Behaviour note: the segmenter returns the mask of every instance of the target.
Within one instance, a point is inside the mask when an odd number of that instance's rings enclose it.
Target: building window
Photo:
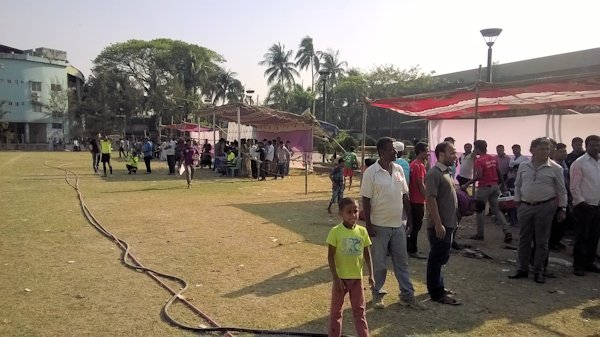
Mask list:
[[[52,129],[62,129],[62,123],[52,123]]]
[[[11,84],[12,82],[12,80],[8,79],[7,78],[7,83]]]
[[[55,118],[60,118],[62,117],[62,113],[59,111],[53,111],[52,113],[52,117]]]
[[[15,106],[19,106],[19,102],[15,102]]]
[[[41,84],[43,83],[39,82],[33,82],[32,80],[31,85],[31,91],[41,91]]]
[[[24,107],[25,103],[24,100],[23,102],[22,100],[21,105],[23,105]]]
[[[9,101],[8,104],[10,106],[14,105],[12,104],[14,103]]]
[[[33,104],[33,111],[36,112],[42,112],[42,105],[38,104]]]
[[[61,91],[62,89],[60,84],[51,84],[51,90],[54,91]]]
[[[23,84],[24,83],[21,79],[20,83]]]

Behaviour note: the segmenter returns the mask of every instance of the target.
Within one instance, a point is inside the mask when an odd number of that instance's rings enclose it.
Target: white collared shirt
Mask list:
[[[600,201],[600,161],[588,156],[590,155],[586,153],[574,161],[570,168],[570,188],[573,199],[573,205],[576,205],[582,202],[585,202],[591,205],[599,205]]]
[[[403,195],[408,193],[408,187],[402,167],[394,162],[390,163],[392,174],[380,166],[378,161],[365,170],[361,182],[361,188],[360,193],[362,197],[369,198],[371,206],[370,219],[373,225],[385,227],[398,227],[402,226],[403,214]]]

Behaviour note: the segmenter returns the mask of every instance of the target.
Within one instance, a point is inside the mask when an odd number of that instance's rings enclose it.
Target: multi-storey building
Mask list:
[[[71,137],[70,130],[73,119],[69,112],[69,102],[79,99],[84,80],[83,74],[68,63],[66,52],[47,48],[38,48],[30,50],[21,50],[0,44],[0,111],[4,112],[0,117],[0,121],[9,125],[2,142],[15,143],[34,144],[63,141],[69,141]]]

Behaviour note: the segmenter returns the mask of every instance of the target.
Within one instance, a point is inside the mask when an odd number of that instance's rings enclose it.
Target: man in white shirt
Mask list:
[[[383,298],[387,292],[383,289],[387,274],[387,255],[391,256],[395,275],[400,287],[400,304],[416,309],[424,309],[423,305],[415,299],[413,286],[409,278],[407,246],[407,234],[412,226],[412,221],[408,191],[408,186],[401,166],[394,163],[397,153],[394,147],[392,138],[385,137],[378,140],[376,148],[379,154],[379,160],[364,171],[361,183],[361,192],[364,216],[367,230],[372,239],[372,255],[375,285],[372,290],[373,296],[373,309],[384,309]],[[404,209],[406,209],[407,218],[407,228],[405,229],[402,222]]]
[[[600,273],[600,268],[594,264],[597,247],[600,236],[600,163],[599,159],[600,145],[600,136],[596,135],[590,135],[585,140],[586,153],[572,163],[570,169],[570,188],[573,200],[574,210],[576,237],[573,250],[574,262],[574,274],[578,276],[584,276],[586,271]]]
[[[458,161],[460,165],[459,169],[459,173],[456,178],[461,186],[473,178],[473,173],[474,155],[472,152],[472,144],[466,143],[464,146],[464,153],[459,157]]]
[[[168,165],[169,171],[168,175],[175,175],[175,165],[176,161],[175,154],[175,150],[176,144],[175,137],[173,137],[169,140],[163,144],[163,152],[166,156],[167,163]]]
[[[510,160],[509,165],[509,169],[513,169],[514,168],[516,172],[516,170],[515,166],[517,166],[526,161],[529,160],[527,157],[521,155],[521,146],[518,144],[513,144],[512,149],[514,157]]]
[[[273,169],[273,165],[272,165],[274,158],[275,153],[275,149],[273,144],[271,140],[267,141],[266,153],[266,157],[265,161],[267,162],[266,165],[266,169],[270,171],[266,174],[269,175],[269,173],[276,174],[274,170]]]

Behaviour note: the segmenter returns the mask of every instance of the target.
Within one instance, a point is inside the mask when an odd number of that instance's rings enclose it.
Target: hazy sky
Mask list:
[[[404,68],[419,65],[423,71],[435,71],[439,74],[473,68],[486,63],[487,48],[479,32],[482,28],[498,27],[505,29],[495,43],[493,60],[502,63],[579,50],[600,47],[600,29],[597,25],[600,1],[595,0],[547,1],[527,0],[480,1],[414,0],[326,1],[256,0],[252,1],[234,0],[180,0],[165,1],[137,0],[58,0],[54,1],[2,0],[0,7],[0,44],[22,49],[45,47],[67,51],[70,62],[88,77],[93,59],[109,44],[135,39],[172,38],[207,47],[223,55],[227,61],[223,66],[235,72],[247,89],[255,89],[262,100],[268,89],[263,73],[265,68],[257,64],[273,43],[280,42],[288,49],[296,50],[301,39],[307,35],[313,37],[316,50],[336,49],[349,66],[367,70],[376,65],[391,64]],[[310,75],[303,74],[304,86],[310,85]]]

